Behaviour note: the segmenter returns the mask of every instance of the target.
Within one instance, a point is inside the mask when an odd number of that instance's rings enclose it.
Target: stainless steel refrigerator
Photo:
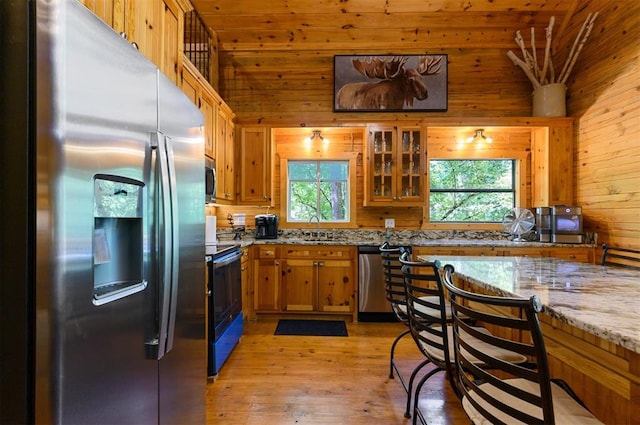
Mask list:
[[[0,107],[1,160],[0,333],[0,423],[120,424],[205,423],[206,370],[204,248],[204,176],[203,117],[189,99],[132,45],[74,0],[2,1],[0,5]]]

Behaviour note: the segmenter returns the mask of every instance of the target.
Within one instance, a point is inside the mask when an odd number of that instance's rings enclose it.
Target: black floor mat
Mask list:
[[[346,325],[344,321],[326,320],[305,320],[281,319],[278,323],[274,335],[291,335],[314,336],[348,336]]]

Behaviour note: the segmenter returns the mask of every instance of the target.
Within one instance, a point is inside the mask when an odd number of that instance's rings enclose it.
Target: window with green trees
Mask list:
[[[515,204],[516,189],[515,182],[515,161],[510,159],[492,159],[488,160],[429,160],[429,204],[430,222],[501,222],[504,216]]]
[[[339,160],[289,160],[287,164],[288,170],[288,182],[287,186],[288,192],[288,222],[349,222],[349,161]]]

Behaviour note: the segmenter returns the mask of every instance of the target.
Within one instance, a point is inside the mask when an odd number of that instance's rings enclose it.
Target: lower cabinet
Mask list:
[[[242,291],[242,298],[243,316],[245,319],[251,319],[255,318],[254,310],[251,298],[251,278],[250,255],[250,251],[249,247],[244,247],[242,250],[241,269]]]
[[[308,312],[317,310],[317,300],[318,284],[317,277],[319,268],[318,261],[302,259],[302,260],[291,259],[283,262],[282,284],[283,292],[283,311],[297,311]]]
[[[553,248],[549,250],[549,256],[573,261],[589,263],[594,264],[598,262],[596,258],[596,248],[587,248],[581,247],[579,248]]]
[[[565,247],[468,247],[463,246],[453,247],[436,246],[434,247],[418,246],[412,248],[414,255],[451,255],[474,256],[521,256],[544,257],[555,257],[575,261],[589,263],[595,263],[595,248],[583,246],[579,247],[568,245]]]
[[[250,262],[252,273],[248,274],[251,284],[247,289],[247,305],[254,306],[248,317],[254,318],[256,313],[280,313],[353,315],[357,321],[357,250],[356,246],[324,245],[274,245],[254,245]],[[571,260],[591,263],[595,262],[595,248],[570,246],[565,247],[475,247],[413,246],[414,255],[461,255],[558,257]]]
[[[355,267],[352,259],[339,260],[325,259],[288,259],[283,262],[282,280],[283,306],[284,311],[350,313],[354,312],[355,294],[353,271]]]
[[[275,246],[256,246],[254,253],[253,268],[252,272],[253,276],[253,305],[256,313],[265,312],[280,312],[279,300],[280,292],[280,277],[281,271],[279,255],[280,248]]]
[[[357,253],[355,247],[333,246],[304,246],[284,245],[277,248],[256,245],[254,253],[254,294],[254,306],[257,313],[280,312],[294,313],[355,314],[356,296],[356,269]]]

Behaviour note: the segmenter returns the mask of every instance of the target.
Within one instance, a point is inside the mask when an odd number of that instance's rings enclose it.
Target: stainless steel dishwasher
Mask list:
[[[358,320],[365,322],[386,322],[396,320],[390,304],[386,298],[382,265],[382,258],[379,251],[379,247],[377,246],[358,246],[359,285],[358,310]]]

